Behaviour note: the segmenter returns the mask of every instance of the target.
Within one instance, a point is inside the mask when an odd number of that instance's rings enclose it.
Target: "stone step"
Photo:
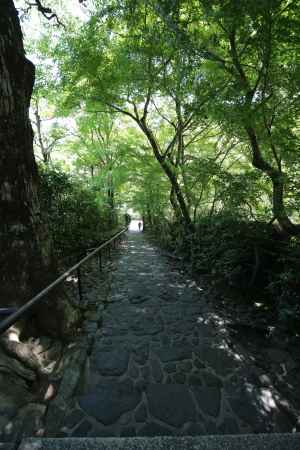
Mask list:
[[[156,437],[150,438],[146,437],[132,438],[75,438],[53,439],[25,439],[20,445],[19,450],[180,450],[184,449],[193,450],[295,450],[300,449],[300,434],[263,434],[241,435],[221,435],[209,436],[187,437]]]

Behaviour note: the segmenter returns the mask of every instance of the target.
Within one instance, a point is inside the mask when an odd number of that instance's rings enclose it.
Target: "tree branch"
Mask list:
[[[159,109],[156,104],[154,100],[152,98],[152,103],[154,106],[156,111],[160,116],[160,117],[168,123],[174,128],[176,129],[176,124],[167,118]]]
[[[113,104],[107,103],[106,104],[106,105],[113,109],[117,112],[124,114],[132,118],[135,122],[139,123],[139,118],[137,117],[133,114],[128,111],[121,108]],[[136,105],[135,108],[136,110]]]
[[[34,3],[28,2],[25,3],[30,7],[28,8],[35,7],[36,7],[41,14],[48,20],[50,21],[53,19],[55,19],[57,23],[58,26],[63,26],[61,27],[65,28],[65,26],[60,20],[56,13],[50,8],[49,7],[45,7],[41,2],[41,0],[34,0]]]

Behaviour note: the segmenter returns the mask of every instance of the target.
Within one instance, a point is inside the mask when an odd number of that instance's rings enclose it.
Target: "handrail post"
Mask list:
[[[83,295],[82,294],[82,290],[81,275],[81,271],[79,266],[77,269],[78,286],[79,298],[80,302],[82,302]]]
[[[99,271],[102,272],[102,255],[101,250],[98,255],[98,261],[99,267]]]
[[[0,335],[7,330],[22,317],[24,316],[26,312],[30,310],[43,298],[54,288],[60,284],[68,278],[72,274],[77,272],[78,282],[79,297],[81,302],[83,296],[82,283],[80,269],[81,265],[92,258],[95,255],[105,249],[110,255],[110,246],[112,242],[123,235],[129,228],[125,228],[110,239],[98,247],[94,249],[87,255],[78,262],[71,267],[41,291],[33,297],[27,302],[21,306],[14,312],[0,322]]]

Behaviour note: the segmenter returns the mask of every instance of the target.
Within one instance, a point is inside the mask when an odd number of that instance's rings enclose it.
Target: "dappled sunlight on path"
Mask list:
[[[167,258],[151,244],[146,241],[143,233],[128,233],[127,248],[120,257],[113,275],[109,303],[104,313],[102,326],[97,335],[90,362],[90,370],[85,394],[77,397],[74,409],[65,420],[64,432],[74,436],[194,435],[226,433],[230,434],[287,431],[292,431],[294,425],[283,407],[284,401],[262,371],[253,364],[251,357],[231,342],[223,319],[213,311],[206,301],[206,290],[172,267]]]

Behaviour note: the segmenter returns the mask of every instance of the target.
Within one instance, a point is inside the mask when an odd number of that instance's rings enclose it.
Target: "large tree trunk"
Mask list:
[[[18,15],[12,0],[1,0],[0,5],[0,219],[0,306],[18,306],[27,301],[35,294],[52,281],[56,274],[51,259],[51,247],[47,231],[42,222],[37,192],[38,182],[38,174],[33,152],[33,134],[29,116],[29,107],[35,76],[34,66],[25,56],[23,41]],[[44,333],[48,331],[54,334],[64,334],[67,330],[69,321],[66,316],[72,311],[66,306],[68,302],[64,300],[60,302],[50,300],[35,311],[36,317],[35,323],[42,326]]]

